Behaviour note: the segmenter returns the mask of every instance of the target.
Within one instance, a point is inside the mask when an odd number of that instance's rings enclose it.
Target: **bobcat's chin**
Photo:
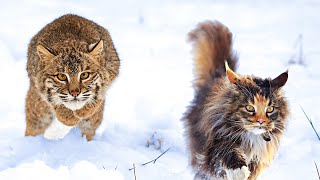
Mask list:
[[[87,103],[87,101],[81,101],[77,100],[79,101],[73,101],[65,102],[62,104],[71,110],[76,111],[74,110],[78,110],[85,106]]]

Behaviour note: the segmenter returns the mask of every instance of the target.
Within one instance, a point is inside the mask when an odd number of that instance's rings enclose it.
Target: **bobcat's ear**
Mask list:
[[[271,86],[274,87],[279,88],[285,85],[287,81],[288,77],[288,69],[287,71],[281,74],[277,77],[271,81]]]
[[[226,73],[228,78],[231,83],[235,83],[237,79],[240,79],[238,75],[229,68],[227,61],[225,61],[225,63]]]
[[[100,40],[98,43],[89,45],[89,49],[90,53],[89,54],[94,57],[96,57],[100,55],[103,50],[103,40]]]
[[[54,56],[53,54],[44,47],[42,45],[38,45],[37,48],[37,53],[41,59],[41,60],[46,61],[51,60]]]

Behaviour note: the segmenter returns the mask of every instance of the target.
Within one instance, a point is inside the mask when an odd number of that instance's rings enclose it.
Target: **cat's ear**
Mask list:
[[[41,45],[38,45],[37,48],[37,52],[38,56],[42,59],[40,60],[47,61],[51,60],[54,56],[51,52]]]
[[[277,77],[271,81],[271,86],[274,87],[279,88],[285,85],[287,81],[288,77],[288,69],[287,71],[281,74]]]
[[[240,79],[238,75],[233,71],[229,68],[227,61],[225,61],[225,65],[227,77],[231,83],[235,83],[237,79]]]
[[[104,47],[103,42],[103,40],[101,40],[97,43],[89,45],[89,49],[90,53],[89,54],[94,57],[100,56],[100,55],[103,50],[103,45]]]

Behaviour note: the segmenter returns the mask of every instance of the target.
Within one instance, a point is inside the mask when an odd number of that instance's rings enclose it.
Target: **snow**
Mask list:
[[[135,163],[137,180],[149,179],[162,180],[193,179],[193,173],[189,164],[183,125],[180,119],[193,98],[192,79],[193,79],[191,45],[186,42],[187,33],[199,22],[209,19],[216,19],[227,25],[236,37],[234,46],[240,55],[239,74],[253,74],[263,77],[275,77],[289,68],[289,79],[285,88],[292,112],[287,130],[276,158],[272,165],[260,179],[318,179],[314,161],[320,166],[320,143],[300,108],[301,105],[313,122],[316,129],[320,132],[319,96],[320,84],[319,57],[318,42],[320,42],[319,27],[319,18],[320,2],[316,0],[296,1],[256,1],[252,0],[238,1],[190,1],[169,0],[141,1],[85,1],[14,0],[1,2],[0,21],[0,75],[1,79],[0,100],[0,179],[134,179],[134,172],[129,170]],[[81,137],[80,130],[74,128],[63,140],[47,140],[43,136],[33,137],[24,137],[25,121],[24,107],[26,94],[29,84],[26,71],[26,58],[28,42],[43,26],[65,13],[74,13],[88,18],[109,29],[121,59],[121,74],[107,93],[104,119],[94,140],[90,142]],[[292,65],[287,64],[290,58],[297,53],[296,40],[299,34],[303,34],[303,49],[306,66]],[[140,165],[153,159],[169,148],[171,149],[154,163],[144,166]]]

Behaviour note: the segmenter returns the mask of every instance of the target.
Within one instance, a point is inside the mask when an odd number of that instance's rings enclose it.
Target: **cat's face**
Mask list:
[[[77,52],[73,50],[67,53],[61,54],[55,56],[47,57],[49,56],[45,49],[39,49],[48,56],[42,58],[45,67],[42,72],[38,77],[39,86],[42,93],[49,102],[55,105],[63,104],[68,108],[72,110],[80,109],[87,104],[96,103],[98,99],[103,98],[106,89],[107,83],[105,83],[106,79],[107,79],[105,70],[99,65],[98,60],[93,54]]]
[[[237,110],[234,114],[240,122],[242,128],[246,130],[255,134],[261,134],[267,132],[280,132],[284,130],[284,126],[286,118],[288,114],[288,106],[285,98],[283,97],[281,89],[286,82],[288,77],[288,73],[286,72],[280,75],[274,79],[264,79],[252,77],[243,77],[233,74],[237,77],[230,77],[230,81],[233,85],[234,89],[234,93],[237,99],[235,105],[237,106]]]
[[[270,132],[278,128],[278,130],[283,129],[283,121],[282,123],[284,117],[281,116],[281,111],[287,111],[286,108],[281,105],[284,101],[283,97],[277,92],[272,92],[272,89],[268,89],[269,93],[265,91],[258,86],[254,86],[254,82],[252,82],[251,87],[240,85],[238,90],[241,92],[239,104],[238,112],[236,113],[240,120],[242,124],[244,129],[255,134],[261,134],[266,132]],[[254,90],[252,91],[255,87],[256,91]]]

